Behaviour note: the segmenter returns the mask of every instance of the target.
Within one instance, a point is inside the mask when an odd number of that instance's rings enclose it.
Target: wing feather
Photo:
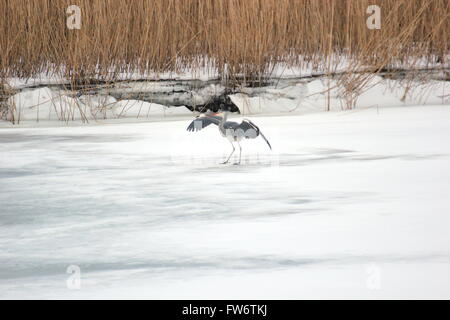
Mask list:
[[[197,118],[192,121],[187,128],[187,131],[193,132],[195,131],[199,131],[208,126],[211,124],[219,125],[222,118],[222,117],[215,115],[205,115]]]
[[[241,124],[241,128],[245,131],[251,128],[254,128],[252,129],[256,130],[256,136],[255,138],[260,135],[265,141],[268,145],[271,150],[272,150],[272,148],[268,140],[261,131],[258,126],[257,126],[251,121],[247,119],[245,119]]]

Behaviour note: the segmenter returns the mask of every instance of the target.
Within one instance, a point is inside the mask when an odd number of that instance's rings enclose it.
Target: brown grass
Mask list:
[[[329,59],[335,55],[352,59],[351,70],[369,66],[376,72],[384,67],[400,65],[413,66],[420,58],[433,63],[437,56],[444,60],[449,51],[450,1],[446,0],[12,0],[0,0],[0,78],[13,76],[28,77],[44,73],[56,74],[72,79],[95,77],[112,80],[120,73],[176,71],[181,68],[190,67],[195,68],[208,61],[222,73],[232,78],[238,75],[257,77],[268,75],[273,65],[281,61],[290,66],[300,66],[308,62],[319,69],[331,72],[337,63]],[[366,26],[366,7],[372,4],[379,4],[382,10],[382,30],[369,30]],[[82,30],[67,30],[65,9],[71,4],[79,5],[82,11]],[[364,84],[364,75],[358,74],[342,80],[344,86],[351,87],[353,83]]]

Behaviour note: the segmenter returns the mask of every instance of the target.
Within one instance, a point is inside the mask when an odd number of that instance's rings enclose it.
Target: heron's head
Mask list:
[[[230,111],[228,106],[224,105],[226,104],[221,103],[219,107],[218,113],[219,112],[221,116],[226,116],[229,111]]]

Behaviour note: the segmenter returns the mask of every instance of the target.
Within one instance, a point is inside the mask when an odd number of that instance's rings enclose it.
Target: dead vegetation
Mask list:
[[[175,71],[184,67],[195,67],[207,63],[232,77],[236,75],[263,76],[270,72],[270,67],[279,62],[284,62],[291,66],[310,63],[320,69],[332,70],[334,62],[329,59],[333,56],[353,58],[355,68],[361,65],[372,67],[374,72],[386,67],[400,65],[413,66],[418,59],[434,62],[438,59],[445,59],[449,51],[450,2],[446,0],[231,0],[132,0],[125,1],[104,0],[0,0],[0,45],[2,52],[0,59],[0,69],[3,76],[15,76],[26,77],[44,73],[58,73],[68,78],[99,77],[113,79],[118,73]],[[366,27],[367,7],[373,4],[380,5],[382,12],[382,26],[380,30],[370,30]],[[82,25],[80,30],[69,30],[66,26],[66,8],[73,3],[81,8]]]
[[[449,51],[450,4],[447,0],[193,0],[0,0],[0,79],[11,77],[25,78],[43,75],[55,75],[70,80],[72,84],[86,82],[96,79],[113,82],[120,75],[122,79],[133,73],[143,74],[178,71],[182,69],[204,67],[214,70],[234,84],[247,80],[270,77],[274,67],[281,63],[287,67],[311,67],[328,75],[333,74],[341,61],[348,61],[347,71],[339,75],[339,84],[344,98],[351,107],[372,76],[384,71],[397,68],[412,69],[429,65],[446,65]],[[69,30],[66,26],[66,9],[70,4],[81,7],[81,30]],[[380,5],[382,19],[381,30],[369,30],[366,24],[368,5]]]

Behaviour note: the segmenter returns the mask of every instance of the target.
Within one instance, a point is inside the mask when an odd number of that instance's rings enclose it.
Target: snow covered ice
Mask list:
[[[0,129],[0,298],[211,298],[266,298],[450,298],[450,143],[450,109],[448,105],[373,108],[289,116],[255,116],[251,118],[270,140],[274,150],[270,151],[262,139],[243,142],[243,166],[220,165],[230,151],[230,144],[211,126],[197,133],[186,133],[191,117],[179,118],[169,121],[58,127],[4,128]],[[80,289],[68,289],[68,266],[80,267]]]

